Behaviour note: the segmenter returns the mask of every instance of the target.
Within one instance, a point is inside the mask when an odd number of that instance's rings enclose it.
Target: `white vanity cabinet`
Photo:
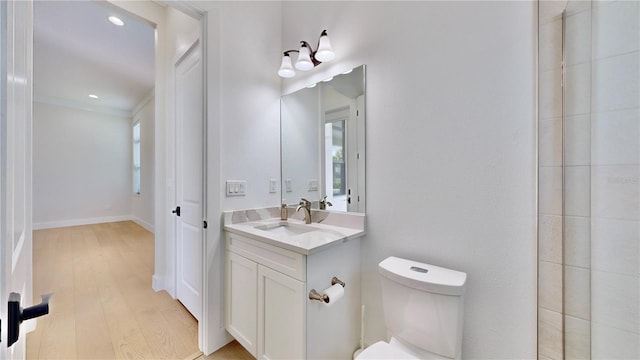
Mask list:
[[[354,239],[310,255],[306,255],[225,230],[226,257],[225,262],[225,326],[228,332],[253,355],[258,359],[350,359],[353,352],[358,346],[359,332],[360,302],[359,273],[360,239]],[[308,293],[313,288],[320,292],[330,286],[332,276],[336,276],[346,283],[344,298],[329,307],[321,302],[308,299]]]

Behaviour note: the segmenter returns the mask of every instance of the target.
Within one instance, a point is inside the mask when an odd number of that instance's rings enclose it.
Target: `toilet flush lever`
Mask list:
[[[428,269],[426,269],[419,267],[413,266],[409,269],[416,272],[425,273],[429,272],[428,271]]]
[[[41,295],[42,301],[40,304],[23,309],[20,305],[21,297],[19,293],[11,292],[8,301],[8,338],[7,336],[8,343],[7,347],[9,347],[17,341],[19,337],[20,324],[24,321],[45,315],[49,313],[49,300],[53,293]]]

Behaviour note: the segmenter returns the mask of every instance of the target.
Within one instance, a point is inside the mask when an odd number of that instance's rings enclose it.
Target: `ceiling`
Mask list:
[[[34,1],[34,100],[69,105],[86,109],[124,113],[130,113],[154,88],[154,65],[155,29],[151,24],[108,3],[101,1],[41,1]],[[118,16],[126,23],[121,28],[114,25],[106,19],[112,15]],[[89,98],[89,94],[98,95],[98,99]]]

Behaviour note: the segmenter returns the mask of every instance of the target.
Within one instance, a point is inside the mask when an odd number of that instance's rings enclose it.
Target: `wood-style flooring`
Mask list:
[[[151,285],[154,263],[154,235],[132,221],[119,222],[42,230],[33,232],[34,303],[39,303],[39,294],[54,293],[50,301],[50,314],[39,319],[36,330],[27,335],[27,359],[187,359],[204,358],[197,347],[197,322],[185,308],[164,291],[156,292],[152,290]],[[205,359],[254,359],[239,344],[233,342]]]

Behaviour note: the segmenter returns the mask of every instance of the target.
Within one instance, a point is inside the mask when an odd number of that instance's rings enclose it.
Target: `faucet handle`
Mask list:
[[[319,200],[319,204],[320,210],[326,210],[327,205],[328,206],[332,206],[333,204],[329,201],[327,201],[327,195],[325,195]]]
[[[299,205],[310,206],[311,204],[312,203],[308,200],[304,198],[301,198]]]

